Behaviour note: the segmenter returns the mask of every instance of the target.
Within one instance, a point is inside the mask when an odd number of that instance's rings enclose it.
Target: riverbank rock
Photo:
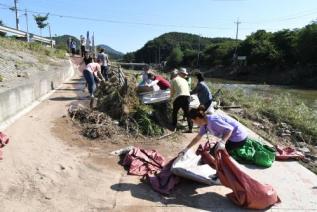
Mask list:
[[[297,142],[295,145],[302,148],[302,147],[306,147],[308,145],[304,142]]]
[[[306,153],[310,153],[310,150],[306,147],[299,147],[301,148],[297,148],[297,150],[302,152],[306,154]]]

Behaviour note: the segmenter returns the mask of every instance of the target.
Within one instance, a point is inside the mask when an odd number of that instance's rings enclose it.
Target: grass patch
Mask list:
[[[35,54],[44,55],[50,57],[54,57],[62,59],[66,57],[66,51],[58,49],[46,47],[45,45],[38,43],[35,42],[29,43],[22,41],[16,40],[15,38],[5,37],[0,37],[0,45],[1,47],[10,49],[18,51],[30,51]]]
[[[258,95],[248,95],[244,93],[242,89],[222,89],[222,92],[219,98],[223,105],[241,105],[251,117],[258,117],[263,116],[267,118],[271,121],[275,123],[285,122],[293,127],[303,133],[305,140],[312,144],[317,144],[317,116],[316,112],[308,107],[301,101],[297,99],[292,98],[290,94],[284,95],[275,95],[269,98]],[[214,94],[218,88],[215,85],[209,84],[213,91]]]

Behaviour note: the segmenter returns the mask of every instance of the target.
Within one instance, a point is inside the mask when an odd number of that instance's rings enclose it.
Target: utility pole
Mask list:
[[[159,43],[158,50],[158,64],[160,64],[160,60],[161,56],[160,51],[160,45]]]
[[[26,20],[26,26],[27,32],[26,36],[27,42],[30,42],[30,39],[28,25],[28,16],[26,8],[25,11],[25,15],[24,13]]]
[[[53,48],[53,43],[52,39],[51,32],[50,24],[48,24],[49,33],[50,39],[51,48]]]
[[[238,17],[236,22],[234,22],[236,25],[236,44],[235,51],[233,56],[234,62],[236,62],[237,56],[238,41],[239,26],[241,23],[239,20],[239,19]]]
[[[16,29],[19,30],[19,18],[17,4],[18,6],[18,0],[14,0],[14,7],[16,18]]]
[[[199,34],[199,38],[198,49],[197,62],[197,67],[199,67],[200,54],[201,48],[201,41],[200,43],[201,39],[201,34]]]

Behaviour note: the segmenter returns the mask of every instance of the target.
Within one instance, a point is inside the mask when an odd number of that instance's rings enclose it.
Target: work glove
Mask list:
[[[214,150],[215,148],[214,152],[216,153],[220,150],[225,150],[225,142],[221,140],[222,141],[217,142],[217,145],[216,143]]]
[[[186,148],[184,149],[180,152],[178,153],[178,157],[181,156],[185,155],[185,153],[190,149]]]

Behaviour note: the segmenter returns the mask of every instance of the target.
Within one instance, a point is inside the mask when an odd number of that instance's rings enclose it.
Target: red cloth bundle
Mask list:
[[[1,132],[0,133],[0,160],[4,159],[3,158],[3,154],[1,148],[5,147],[9,142],[9,140],[8,136]]]
[[[290,147],[285,147],[278,145],[275,146],[276,152],[276,160],[286,160],[293,159],[297,160],[299,159],[303,159],[305,158],[304,154],[298,151],[294,148]]]
[[[251,177],[245,173],[238,167],[233,158],[232,159],[226,150],[220,150],[216,153],[215,158],[209,153],[210,149],[210,145],[206,144],[204,147],[200,146],[197,152],[202,155],[202,158],[204,162],[217,169],[217,174],[222,184],[230,189],[234,192],[227,194],[228,198],[232,200],[236,204],[243,207],[253,209],[264,209],[269,207],[275,204],[281,202],[274,188],[270,185],[262,184]]]

